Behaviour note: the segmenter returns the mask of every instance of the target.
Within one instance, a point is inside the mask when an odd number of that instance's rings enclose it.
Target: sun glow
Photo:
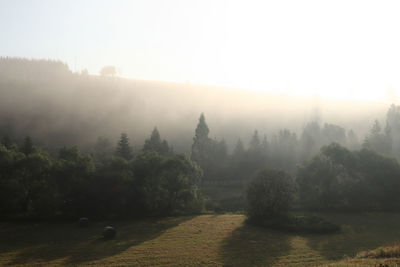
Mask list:
[[[400,88],[400,37],[398,33],[400,22],[400,3],[396,1],[248,1],[237,0],[215,1],[210,0],[198,1],[162,0],[136,1],[121,0],[117,1],[85,1],[77,5],[73,1],[40,2],[43,6],[38,8],[32,3],[0,11],[0,30],[11,43],[3,44],[2,54],[59,59],[67,62],[75,70],[87,69],[92,73],[97,73],[103,65],[114,65],[120,70],[122,76],[149,80],[173,81],[217,85],[283,94],[384,101],[397,101],[396,93]],[[30,48],[25,51],[21,45],[27,41],[20,39],[26,29],[18,25],[29,25],[29,31],[49,38],[33,38],[29,40]],[[73,43],[69,40],[80,40]]]
[[[337,1],[333,2],[309,1],[304,2],[292,1],[207,1],[201,4],[182,2],[167,3],[164,7],[168,14],[159,14],[163,23],[155,22],[151,23],[155,40],[153,45],[160,45],[160,52],[148,57],[143,57],[142,62],[150,57],[153,64],[145,63],[163,80],[190,81],[194,83],[220,85],[254,90],[306,96],[318,95],[322,97],[388,101],[396,101],[396,90],[400,88],[400,81],[398,77],[400,70],[400,42],[397,30],[400,20],[396,13],[400,5],[394,2],[374,3],[363,1]],[[124,69],[129,76],[152,78],[155,73],[144,73],[145,69],[133,71],[127,64]]]

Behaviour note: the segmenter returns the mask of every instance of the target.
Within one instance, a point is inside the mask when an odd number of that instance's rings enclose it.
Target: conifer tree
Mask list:
[[[243,143],[240,138],[239,138],[233,151],[232,156],[233,159],[239,159],[244,155],[245,151]]]
[[[126,133],[121,133],[121,136],[119,141],[118,142],[116,150],[116,155],[121,157],[127,160],[130,160],[132,157],[132,150],[129,143],[129,139]]]
[[[143,151],[152,151],[161,154],[168,154],[170,151],[170,149],[166,140],[161,140],[161,138],[158,130],[157,127],[155,127],[152,132],[150,137],[151,138],[146,140],[143,149]]]
[[[256,129],[251,140],[249,144],[249,150],[253,152],[261,150],[260,149],[260,140],[258,135],[258,131]]]
[[[203,167],[207,158],[207,154],[209,146],[210,146],[211,140],[208,136],[209,132],[209,129],[206,123],[205,118],[203,112],[199,118],[199,122],[196,128],[195,133],[195,137],[193,138],[194,144],[193,142],[192,148],[191,159]]]

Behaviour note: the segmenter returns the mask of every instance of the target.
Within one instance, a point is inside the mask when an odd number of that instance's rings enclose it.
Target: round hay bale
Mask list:
[[[85,217],[83,217],[78,220],[78,225],[81,227],[87,227],[89,224],[89,219]]]
[[[106,239],[111,239],[115,238],[116,234],[116,231],[114,227],[110,226],[106,226],[105,228],[104,226],[103,233],[103,238]]]

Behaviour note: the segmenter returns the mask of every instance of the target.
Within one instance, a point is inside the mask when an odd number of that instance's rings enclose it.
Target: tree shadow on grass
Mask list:
[[[230,236],[224,240],[220,249],[220,261],[226,266],[269,266],[276,262],[279,257],[289,254],[290,248],[290,234],[286,234],[281,232],[276,231],[254,226],[245,223],[244,225],[234,230]]]
[[[353,257],[362,251],[374,249],[380,246],[397,242],[400,240],[400,214],[380,213],[370,214],[330,214],[324,215],[331,221],[340,224],[342,228],[340,232],[327,235],[311,235],[307,236],[308,241],[307,245],[312,249],[319,252],[320,255],[329,260],[335,260],[347,257]]]
[[[75,225],[69,224],[55,224],[21,225],[12,227],[7,231],[0,232],[0,240],[12,240],[8,251],[17,251],[17,255],[6,265],[18,265],[32,263],[36,263],[45,264],[50,261],[59,260],[64,264],[76,264],[98,260],[121,253],[131,247],[153,239],[159,236],[168,229],[176,226],[185,221],[192,219],[193,217],[188,216],[186,217],[174,217],[159,219],[149,219],[134,221],[126,221],[113,224],[116,227],[117,235],[115,239],[106,241],[102,239],[102,231],[105,224],[100,222],[94,223],[86,228],[80,228]]]

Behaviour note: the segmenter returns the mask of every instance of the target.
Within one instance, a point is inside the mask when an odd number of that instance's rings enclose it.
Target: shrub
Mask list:
[[[267,170],[267,169],[259,172],[255,178],[249,185],[247,191],[247,214],[251,220],[256,220],[270,218],[276,216],[280,216],[287,213],[293,201],[295,189],[294,183],[290,176],[283,171],[275,170]]]

